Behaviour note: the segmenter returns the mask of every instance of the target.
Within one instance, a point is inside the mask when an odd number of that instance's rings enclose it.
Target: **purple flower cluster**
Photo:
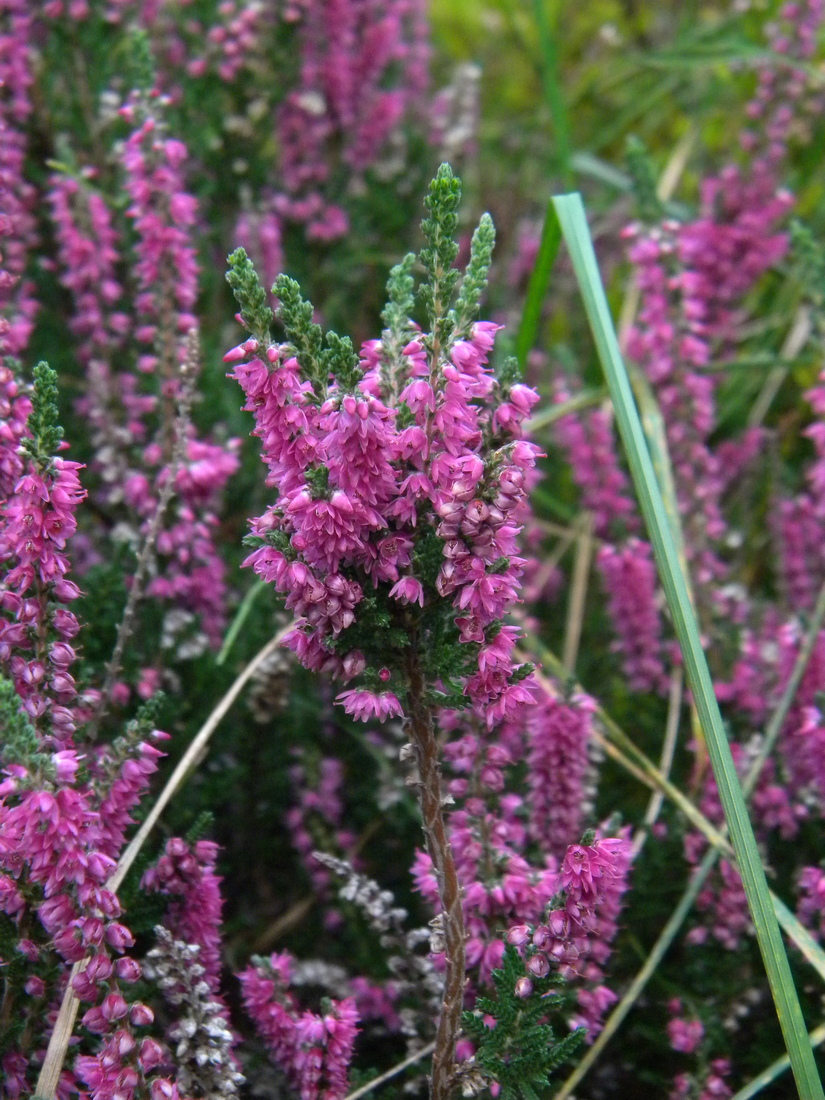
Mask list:
[[[748,113],[761,122],[759,137],[747,130],[741,140],[751,159],[747,170],[732,165],[702,183],[700,216],[683,224],[669,220],[646,231],[636,224],[626,231],[641,296],[639,316],[628,337],[628,351],[654,384],[665,423],[688,549],[699,590],[724,576],[725,570],[716,552],[726,529],[719,502],[728,481],[718,450],[708,443],[716,422],[715,393],[717,377],[706,370],[713,357],[730,349],[745,318],[745,296],[786,253],[788,236],[777,227],[792,205],[792,196],[778,184],[778,175],[793,130],[789,125],[809,86],[804,70],[793,63],[810,57],[817,30],[825,14],[820,0],[802,4],[785,4],[782,9],[783,30],[771,30],[771,44],[785,63],[762,68],[757,92]]]
[[[513,678],[514,630],[496,625],[517,599],[521,567],[514,516],[525,497],[525,477],[534,465],[538,448],[520,438],[520,425],[538,398],[520,383],[503,392],[487,364],[497,326],[480,322],[436,358],[423,337],[410,340],[391,363],[381,340],[363,346],[360,382],[348,391],[336,381],[317,394],[290,348],[252,338],[226,355],[247,397],[246,408],[254,414],[271,485],[278,489],[278,500],[251,527],[264,544],[246,560],[282,593],[298,621],[287,642],[306,667],[348,680],[367,670],[381,684],[392,682],[393,669],[369,668],[363,651],[342,645],[366,594],[380,588],[400,616],[405,605],[451,602],[461,642],[479,647],[475,671],[465,680],[464,695],[490,725],[531,700],[527,687]],[[338,697],[350,715],[364,719],[402,713],[398,690],[352,689]],[[416,550],[435,533],[443,560],[433,581],[415,572]]]
[[[678,1052],[690,1054],[695,1052],[704,1037],[704,1027],[700,1019],[684,1017],[682,1002],[676,998],[669,1002],[668,1007],[671,1017],[667,1030],[672,1049]]]
[[[537,698],[537,705],[528,712],[525,728],[529,817],[529,832],[532,840],[540,846],[540,850],[562,860],[570,843],[583,833],[586,820],[592,810],[591,781],[592,765],[590,755],[594,701],[585,695],[577,695],[568,700],[553,697],[541,690]]]
[[[29,1039],[41,1034],[43,1001],[47,987],[39,974],[48,975],[53,951],[64,964],[64,974],[73,963],[83,963],[72,981],[73,992],[87,1007],[80,1021],[88,1033],[105,1037],[97,1055],[77,1058],[75,1072],[92,1087],[94,1100],[114,1097],[117,1086],[125,1097],[136,1095],[132,1090],[159,1061],[153,1039],[136,1040],[133,1029],[150,1025],[154,1016],[147,1006],[129,997],[129,989],[141,977],[138,962],[124,954],[135,942],[128,928],[120,921],[121,905],[107,884],[123,841],[123,829],[133,822],[130,813],[144,793],[161,753],[153,744],[143,741],[123,746],[118,758],[107,751],[87,756],[88,777],[80,782],[78,775],[83,757],[71,746],[49,755],[38,772],[16,764],[7,766],[0,790],[0,907],[26,934],[19,944],[34,972],[27,986],[28,1000],[19,1007],[28,1021]],[[154,740],[166,736],[156,732]]]
[[[31,402],[9,367],[0,365],[0,502],[5,501],[13,491],[23,471],[23,461],[19,451],[20,442],[26,434],[28,417],[31,411]]]
[[[605,544],[598,552],[597,563],[608,598],[608,610],[617,636],[611,646],[620,654],[628,685],[632,691],[662,691],[666,683],[663,656],[662,624],[657,591],[657,577],[650,544],[638,538],[631,538],[621,547]]]
[[[731,1074],[731,1064],[728,1059],[720,1058],[712,1061],[706,1071],[697,1079],[687,1073],[678,1074],[674,1081],[674,1086],[670,1094],[669,1100],[717,1100],[726,1100],[734,1094],[726,1079]]]
[[[283,953],[249,967],[239,975],[244,1005],[277,1065],[283,1070],[291,1087],[296,1090],[302,1100],[341,1100],[347,1093],[348,1069],[358,1028],[358,1015],[353,998],[326,1001],[322,1015],[301,1009],[289,991],[292,961],[288,953]]]
[[[163,856],[143,876],[142,887],[148,891],[158,892],[173,899],[167,912],[164,924],[176,939],[199,948],[199,964],[204,968],[204,980],[209,984],[212,994],[216,995],[220,986],[221,957],[220,934],[222,903],[220,890],[221,878],[216,873],[218,847],[214,842],[202,840],[190,846],[180,838],[172,838],[167,842]]]
[[[464,920],[468,935],[466,953],[467,965],[482,984],[489,981],[492,970],[501,965],[504,947],[503,934],[511,923],[537,922],[558,886],[557,863],[549,853],[536,865],[529,858],[530,834],[524,823],[525,800],[517,791],[512,781],[515,764],[523,750],[504,728],[489,734],[480,723],[475,730],[447,743],[444,757],[452,775],[447,788],[458,807],[449,816],[449,839],[462,892]],[[438,910],[439,906],[438,884],[430,855],[419,850],[412,871],[417,890]],[[442,729],[458,725],[458,716],[442,716]]]
[[[31,112],[30,88],[33,81],[33,20],[30,7],[25,0],[4,0],[0,6],[0,355],[19,355],[27,346],[37,305],[31,284],[23,277],[30,248],[34,242],[35,222],[33,214],[34,190],[25,178],[23,171],[26,147],[25,124]]]
[[[565,700],[548,694],[543,688],[536,690],[536,703],[521,715],[489,732],[480,724],[470,733],[459,715],[441,715],[441,727],[463,734],[445,745],[445,759],[451,776],[447,788],[457,807],[449,817],[449,838],[461,887],[467,938],[467,964],[476,985],[488,984],[492,970],[501,964],[508,927],[544,926],[548,907],[560,890],[567,891],[573,903],[591,907],[580,923],[567,929],[583,962],[564,973],[577,981],[582,1024],[594,1030],[613,997],[604,985],[602,969],[609,955],[629,869],[629,842],[624,838],[597,841],[590,847],[574,844],[592,810],[592,764],[589,757],[594,705],[586,695]],[[437,882],[429,856],[420,850],[412,869],[416,888],[438,909]],[[526,781],[519,782],[519,762],[528,762]]]
[[[597,564],[608,599],[608,610],[616,637],[612,648],[620,654],[628,686],[635,691],[661,691],[665,682],[661,617],[657,595],[657,578],[650,545],[636,536],[619,543],[606,542],[598,549]],[[555,437],[564,452],[581,495],[581,505],[592,515],[595,535],[604,540],[624,536],[638,530],[638,515],[630,493],[627,476],[619,464],[610,415],[605,410],[597,409],[564,415],[555,423]],[[560,404],[569,399],[568,389],[557,387],[555,401]]]
[[[624,836],[610,839],[597,838],[591,844],[575,844],[568,847],[558,878],[558,889],[563,892],[563,906],[551,909],[539,926],[516,925],[507,932],[507,942],[525,949],[527,971],[537,977],[546,977],[554,967],[565,977],[587,981],[586,987],[578,990],[579,1011],[570,1022],[572,1027],[586,1027],[590,1041],[600,1031],[603,1014],[616,1000],[616,995],[603,984],[604,966],[611,953],[611,942],[615,936],[630,868],[631,845],[628,839]],[[529,978],[520,993],[529,996]]]
[[[182,171],[187,155],[186,145],[164,134],[160,119],[136,103],[122,108],[124,117],[137,123],[123,149],[124,188],[131,201],[126,213],[133,223],[137,238],[134,271],[139,291],[135,301],[139,321],[138,340],[152,347],[152,352],[141,357],[137,366],[145,373],[160,371],[165,397],[174,383],[172,373],[183,357],[185,347],[180,342],[197,322],[193,313],[197,292],[198,265],[191,237],[197,214],[196,200],[185,189]],[[167,319],[170,313],[175,320],[170,327]]]
[[[812,441],[815,459],[807,466],[805,488],[793,498],[780,501],[776,523],[781,566],[781,576],[787,602],[793,611],[810,611],[814,605],[817,592],[825,579],[825,554],[822,533],[825,528],[825,371],[821,371],[816,383],[804,395],[816,417],[803,433]]]
[[[60,748],[71,741],[78,719],[73,709],[78,691],[69,670],[76,656],[72,643],[80,624],[67,606],[81,594],[75,583],[68,579],[69,563],[65,545],[76,529],[75,510],[85,496],[77,474],[80,464],[59,458],[43,469],[30,459],[23,467],[15,487],[0,507],[0,667],[9,673],[29,720],[47,743]]]
[[[304,2],[296,3],[297,29],[301,61],[298,87],[289,93],[277,113],[277,131],[281,155],[282,192],[274,201],[280,215],[307,225],[308,237],[326,241],[345,234],[349,223],[343,209],[324,202],[322,189],[332,171],[331,149],[338,146],[340,160],[356,178],[374,163],[391,134],[397,131],[411,104],[421,98],[428,82],[428,35],[424,6],[417,0],[335,0],[331,3]],[[397,72],[391,87],[385,85],[388,72]]]
[[[387,179],[399,174],[407,163],[403,124],[419,118],[429,79],[429,28],[422,0],[335,0],[331,3],[314,0],[293,0],[277,9],[244,0],[226,0],[218,5],[210,26],[190,17],[181,28],[157,25],[155,35],[164,50],[175,39],[188,72],[195,77],[216,73],[227,86],[247,73],[255,73],[268,63],[269,43],[287,38],[295,67],[286,75],[281,67],[277,73],[280,90],[271,123],[278,144],[277,188],[267,185],[237,223],[235,238],[252,257],[270,285],[281,269],[281,242],[288,223],[300,225],[311,242],[329,243],[349,233],[350,217],[345,207],[353,196],[363,193],[365,176],[372,168]]]
[[[78,407],[91,424],[96,453],[92,468],[102,482],[97,498],[106,509],[145,536],[151,526],[161,488],[168,478],[180,386],[179,367],[185,356],[184,339],[196,323],[194,311],[197,294],[198,267],[193,238],[197,204],[185,187],[183,172],[187,151],[183,143],[167,136],[160,100],[135,98],[121,112],[135,127],[123,147],[124,187],[131,202],[126,212],[134,227],[135,317],[131,318],[119,307],[124,293],[116,273],[120,258],[118,234],[106,201],[86,180],[54,176],[50,194],[60,252],[61,278],[74,299],[73,329],[79,340],[78,355],[87,372],[87,389]],[[215,544],[218,511],[224,489],[238,465],[238,440],[222,444],[199,440],[190,426],[185,455],[175,477],[175,503],[155,546],[163,565],[150,580],[147,594],[170,606],[186,619],[197,617],[208,644],[219,646],[224,624],[226,595],[225,569]],[[121,366],[130,335],[137,341],[136,373]]]
[[[626,474],[619,464],[610,412],[601,408],[561,416],[554,424],[554,438],[563,450],[581,496],[581,506],[592,515],[595,534],[600,538],[607,538],[617,531],[635,531],[638,526],[638,517]],[[567,389],[559,386],[553,399],[560,405],[569,400],[571,395]]]

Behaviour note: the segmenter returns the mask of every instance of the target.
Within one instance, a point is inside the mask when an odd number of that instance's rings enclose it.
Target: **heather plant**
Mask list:
[[[530,666],[512,660],[518,632],[501,620],[516,601],[521,570],[516,524],[537,449],[521,438],[520,426],[538,397],[515,379],[509,361],[498,378],[486,365],[497,326],[475,320],[490,266],[494,234],[489,217],[483,218],[474,235],[464,277],[454,267],[459,185],[448,165],[443,164],[430,188],[420,262],[428,278],[419,291],[431,331],[423,335],[410,319],[413,303],[412,255],[391,271],[381,340],[366,343],[359,360],[347,338],[321,331],[295,283],[283,276],[273,285],[288,343],[276,344],[269,333],[273,313],[245,251],[232,253],[228,275],[250,338],[226,354],[246,395],[278,499],[252,524],[254,550],[246,562],[281,591],[297,622],[284,641],[308,669],[360,684],[341,693],[335,701],[358,720],[404,717],[409,743],[402,751],[413,763],[428,852],[419,870],[420,888],[440,908],[437,937],[444,973],[444,1002],[436,1032],[430,1093],[439,1098],[450,1094],[467,965],[480,962],[483,981],[503,940],[490,940],[491,927],[464,927],[476,906],[474,891],[496,894],[464,851],[473,835],[495,820],[483,809],[445,819],[435,714],[469,708],[483,730],[523,721],[522,712],[533,704]],[[512,895],[520,878],[522,896],[499,904],[496,924],[527,915],[539,918],[559,879],[550,866],[534,869],[518,852],[519,825],[496,821],[496,862],[505,862]],[[479,754],[480,790],[472,802],[483,806],[482,792],[502,790],[501,768],[512,758],[506,747],[493,745]],[[594,873],[621,874],[608,857]],[[459,744],[472,755],[478,737],[470,733]],[[565,820],[553,839],[574,839]]]
[[[793,1094],[820,1096],[809,1048],[818,1046],[825,918],[823,721],[822,278],[820,3],[593,5],[525,9],[409,0],[272,3],[0,0],[0,1097],[184,1100],[238,1095],[337,1100],[371,1095],[744,1097]],[[581,213],[569,197],[535,215],[553,190],[582,186],[632,391],[608,396],[561,243],[562,227],[607,366],[621,368]],[[235,246],[228,275],[245,335],[234,337],[221,257]],[[419,229],[418,196],[442,159],[463,170],[438,169]]]

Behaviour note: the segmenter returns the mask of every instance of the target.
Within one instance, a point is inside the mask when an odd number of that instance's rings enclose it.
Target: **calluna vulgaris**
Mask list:
[[[699,728],[672,761],[695,806],[689,827],[654,797],[634,838],[614,810],[642,817],[603,759],[606,748],[636,780],[655,773],[574,674],[600,685],[638,741],[673,748],[682,707],[680,660],[607,404],[583,402],[569,371],[544,384],[555,357],[534,349],[523,380],[502,327],[515,288],[489,280],[495,233],[488,214],[468,239],[455,173],[444,163],[429,188],[423,249],[392,268],[378,333],[374,257],[394,254],[428,165],[477,155],[478,71],[465,64],[447,89],[429,91],[430,33],[422,0],[195,0],[0,0],[0,1100],[214,1100],[243,1094],[341,1100],[390,1065],[409,1064],[381,1088],[534,1100],[561,1067],[595,1042],[661,926],[673,879],[689,880],[724,819]],[[811,226],[788,223],[796,148],[814,134],[823,101],[816,66],[823,0],[780,4],[766,25],[734,160],[700,180],[696,205],[663,201],[638,143],[628,160],[637,217],[605,251],[633,272],[621,337],[657,455],[739,771],[777,894],[796,897],[797,918],[820,940],[825,932],[825,883],[819,834],[825,807],[825,633],[822,629],[825,536],[825,255]],[[675,1100],[726,1098],[771,1026],[743,887],[734,860],[721,857],[700,888],[686,936],[639,1002],[640,1026],[591,1087],[594,1097],[645,1086],[644,1050],[660,1059],[650,1077]],[[164,818],[165,836],[133,834],[159,770],[180,756],[182,732],[203,717],[242,651],[279,633],[248,668],[250,714]],[[558,662],[539,640],[559,636],[563,552],[573,542],[586,573],[592,547],[605,607],[572,588],[566,642],[584,618],[583,651]],[[229,865],[196,809],[236,802],[234,818],[214,825],[229,845],[259,811],[275,827],[240,870]],[[744,415],[723,380],[767,350],[773,368]],[[229,280],[246,334],[219,365],[231,323],[216,258],[231,244]],[[307,895],[282,908],[271,868],[295,856]],[[238,601],[245,575],[229,569],[247,512],[257,513],[246,541],[258,585]],[[238,383],[267,473],[244,459]],[[803,654],[800,683],[771,743],[764,739]],[[530,437],[540,389],[554,408],[552,432]],[[539,241],[525,238],[512,280],[531,271]],[[324,316],[347,316],[362,344],[325,329]],[[572,309],[566,358],[586,372]],[[221,896],[247,872],[259,901]],[[781,352],[769,342],[792,302],[796,311]],[[323,927],[323,957],[301,957]]]

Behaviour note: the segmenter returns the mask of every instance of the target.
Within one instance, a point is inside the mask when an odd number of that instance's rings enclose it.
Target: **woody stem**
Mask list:
[[[430,1084],[430,1100],[448,1100],[451,1093],[456,1043],[460,1029],[465,983],[465,936],[461,892],[443,815],[438,746],[436,740],[432,708],[425,703],[425,680],[414,645],[407,664],[409,721],[408,730],[419,774],[418,793],[427,847],[435,871],[442,913],[446,968],[442,1010],[437,1029]]]

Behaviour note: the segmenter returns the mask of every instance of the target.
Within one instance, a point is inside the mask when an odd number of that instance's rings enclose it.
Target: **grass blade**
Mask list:
[[[526,431],[532,434],[548,426],[567,415],[585,408],[600,404],[606,398],[606,393],[602,388],[596,389],[585,389],[561,403],[549,405],[539,410],[524,426]]]
[[[545,0],[534,0],[534,5],[542,59],[541,75],[554,129],[558,164],[561,177],[567,187],[573,186],[574,175],[572,167],[570,125],[560,78],[557,52],[554,37],[554,28],[551,27]]]
[[[226,634],[220,651],[216,660],[216,665],[220,666],[224,663],[232,649],[239,634],[258,597],[267,586],[267,582],[259,580],[247,591],[239,608]]]
[[[594,252],[581,196],[573,194],[554,198],[554,205],[571,257],[594,338],[611,393],[634,484],[655,553],[657,565],[680,646],[736,856],[773,998],[801,1100],[825,1100],[765,875],[723,725],[684,576],[619,347]]]
[[[546,211],[538,253],[528,285],[527,296],[516,339],[515,353],[521,369],[525,370],[529,353],[535,344],[543,306],[549,284],[551,272],[559,249],[561,238],[561,229],[551,200]]]

